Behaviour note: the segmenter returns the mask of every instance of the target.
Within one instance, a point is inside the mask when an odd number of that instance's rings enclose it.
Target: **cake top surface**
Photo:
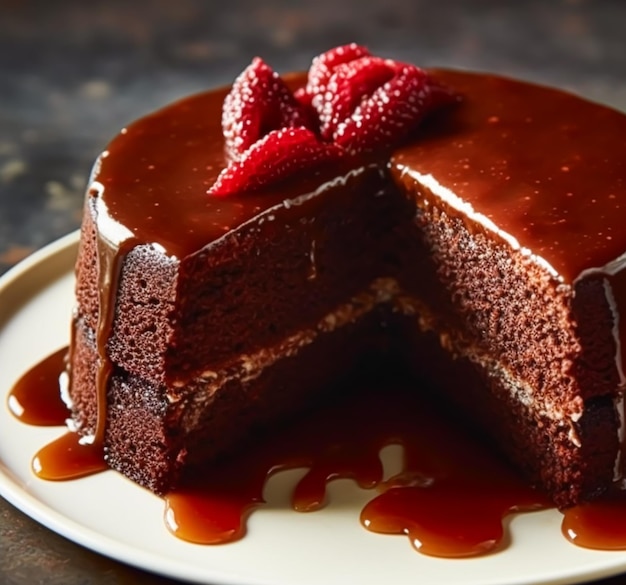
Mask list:
[[[90,192],[97,194],[100,204],[98,210],[99,229],[109,238],[133,238],[138,243],[153,243],[163,248],[167,254],[182,258],[199,250],[251,219],[290,199],[316,191],[340,176],[345,176],[355,168],[355,160],[340,161],[305,174],[301,172],[296,179],[257,191],[235,193],[228,196],[210,196],[207,192],[227,164],[220,118],[224,99],[228,93],[227,87],[187,97],[134,122],[124,129],[112,140],[95,165],[90,182]],[[301,86],[306,78],[304,74],[289,76],[290,84]]]
[[[219,89],[182,99],[129,125],[108,146],[96,165],[93,174],[106,206],[106,213],[118,224],[129,230],[139,241],[161,245],[169,254],[181,257],[201,248],[269,206],[280,202],[281,198],[267,193],[228,197],[209,197],[206,193],[226,163],[220,118],[223,100],[228,93],[228,89]]]
[[[462,94],[465,100],[457,107],[422,127],[418,140],[398,151],[391,162],[397,170],[411,173],[422,180],[429,174],[436,191],[441,187],[451,192],[502,231],[516,239],[520,246],[545,260],[566,283],[574,281],[584,271],[604,267],[626,253],[626,115],[565,92],[497,76],[450,71],[437,71],[436,76]]]
[[[614,110],[589,102],[568,93],[497,76],[456,71],[437,70],[432,75],[463,95],[463,102],[423,125],[411,143],[395,150],[391,165],[397,170],[430,177],[532,253],[544,260],[564,282],[571,282],[584,270],[604,267],[626,252],[626,236],[622,236],[626,207],[626,116]],[[260,190],[218,197],[206,193],[227,163],[221,125],[221,110],[228,88],[188,97],[129,125],[111,143],[94,169],[92,186],[101,201],[98,221],[110,221],[138,242],[159,244],[168,254],[181,258],[206,246],[252,218],[296,196],[309,193],[365,162],[363,157],[348,158]],[[305,84],[305,74],[290,77],[292,88]]]

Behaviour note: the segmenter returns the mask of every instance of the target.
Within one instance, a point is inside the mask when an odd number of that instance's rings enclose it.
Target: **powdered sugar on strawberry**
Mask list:
[[[388,149],[403,141],[430,112],[456,99],[454,93],[436,83],[427,72],[413,65],[372,56],[364,46],[350,44],[333,49],[315,58],[309,70],[306,86],[293,93],[278,74],[258,58],[238,77],[224,102],[222,122],[227,158],[231,161],[208,192],[214,196],[259,189],[330,160]]]
[[[303,127],[273,130],[251,146],[241,160],[233,162],[221,173],[208,193],[215,195],[228,195],[248,190],[254,190],[306,168],[311,168],[324,162],[336,160],[346,154],[338,145],[322,143],[312,131]]]
[[[271,131],[291,127],[315,127],[315,122],[307,113],[306,108],[301,105],[279,75],[261,59],[257,57],[237,78],[224,102],[222,117],[222,125],[227,156],[234,161],[240,159],[249,148]]]

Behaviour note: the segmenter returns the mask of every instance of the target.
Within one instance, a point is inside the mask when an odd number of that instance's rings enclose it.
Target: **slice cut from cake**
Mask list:
[[[109,465],[159,494],[172,489],[185,469],[231,452],[259,429],[270,427],[341,387],[358,364],[377,356],[400,358],[411,376],[430,380],[424,385],[477,426],[562,507],[598,495],[621,476],[622,368],[619,315],[626,298],[622,272],[626,235],[619,227],[624,217],[626,116],[560,91],[495,76],[453,71],[425,71],[374,57],[354,44],[318,57],[308,75],[291,76],[286,84],[259,60],[230,89],[208,92],[182,100],[128,126],[109,146],[96,164],[86,200],[77,271],[77,305],[70,359],[70,397],[76,431],[102,441]],[[241,83],[252,76],[269,97],[262,115],[251,106]],[[285,135],[292,141],[268,154],[263,148]],[[242,116],[221,119],[224,100]],[[445,87],[453,88],[461,100],[452,100]]]
[[[475,365],[488,389],[474,393],[458,387],[446,393],[496,438],[497,443],[541,485],[547,488],[557,502],[565,505],[600,492],[622,473],[618,453],[622,439],[623,384],[620,314],[626,314],[624,290],[626,238],[621,226],[625,215],[626,160],[618,154],[626,145],[626,116],[559,91],[492,76],[440,71],[437,77],[465,95],[464,103],[424,128],[415,143],[397,151],[391,158],[392,175],[403,191],[415,193],[417,224],[431,261],[436,293],[419,319],[441,339],[442,346]],[[417,297],[424,289],[418,279],[412,289]],[[420,356],[416,353],[413,364],[420,368]]]

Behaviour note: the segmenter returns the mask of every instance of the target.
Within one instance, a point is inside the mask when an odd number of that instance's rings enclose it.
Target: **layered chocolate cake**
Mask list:
[[[621,477],[622,405],[621,311],[626,299],[624,215],[626,116],[560,91],[490,75],[438,70],[429,72],[372,56],[355,45],[332,50],[315,61],[308,75],[293,75],[285,82],[257,59],[232,87],[186,98],[130,125],[115,138],[96,163],[86,200],[78,264],[68,398],[76,431],[103,445],[107,464],[158,494],[170,491],[184,471],[201,462],[229,455],[259,430],[272,427],[316,401],[333,399],[363,362],[403,368],[480,429],[562,507],[594,497]]]

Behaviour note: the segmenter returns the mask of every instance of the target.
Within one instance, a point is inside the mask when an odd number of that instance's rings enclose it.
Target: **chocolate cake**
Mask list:
[[[306,101],[312,74],[291,76],[287,85],[307,108],[302,116],[321,113],[320,147],[293,150],[307,168],[293,170],[282,152],[258,184],[237,184],[242,159],[228,157],[229,143],[258,156],[233,120],[220,121],[224,100],[234,102],[229,88],[191,96],[130,125],[107,148],[95,166],[86,201],[79,256],[68,397],[76,430],[103,444],[108,465],[158,494],[170,491],[185,470],[205,460],[226,456],[261,429],[272,427],[316,401],[331,399],[364,360],[394,360],[479,428],[562,507],[594,497],[621,477],[622,395],[621,311],[626,298],[622,256],[626,250],[622,206],[626,176],[626,116],[560,91],[492,75],[438,70],[426,73],[432,96],[451,87],[460,99],[449,99],[395,143],[371,149],[349,124],[337,125],[315,96]],[[281,101],[281,111],[294,119],[291,97]],[[304,118],[277,131],[296,135]],[[431,99],[423,87],[416,94],[421,107]],[[463,371],[462,387],[454,371]]]

